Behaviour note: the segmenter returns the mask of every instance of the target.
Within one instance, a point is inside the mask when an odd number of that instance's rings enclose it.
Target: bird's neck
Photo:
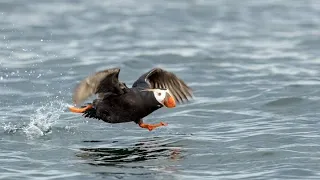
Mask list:
[[[154,93],[149,91],[140,91],[141,96],[144,103],[146,107],[151,107],[157,109],[161,108],[163,105],[158,102],[154,96]]]

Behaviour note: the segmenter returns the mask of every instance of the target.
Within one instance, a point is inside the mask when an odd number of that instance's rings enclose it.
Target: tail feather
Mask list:
[[[87,118],[90,118],[101,119],[97,117],[96,110],[95,108],[92,108],[87,110],[83,113],[82,117],[83,116]]]
[[[110,122],[110,114],[106,112],[103,112],[103,114],[99,113],[97,113],[97,110],[93,107],[94,108],[87,109],[87,110],[83,112],[82,116],[84,116],[86,118],[91,118],[101,120],[106,122]],[[91,105],[93,104],[89,103],[87,104]]]

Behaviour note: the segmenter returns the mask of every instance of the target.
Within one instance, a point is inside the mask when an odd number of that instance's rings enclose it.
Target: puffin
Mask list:
[[[81,113],[85,118],[89,118],[101,120],[107,123],[120,123],[133,122],[140,126],[139,127],[147,129],[151,131],[158,127],[169,125],[165,122],[160,122],[156,124],[150,124],[144,123],[143,119],[150,114],[161,108],[175,108],[179,104],[189,102],[193,97],[193,91],[185,82],[172,72],[157,67],[150,70],[141,75],[132,85],[132,87],[128,87],[125,83],[119,80],[120,68],[111,68],[99,71],[96,72],[86,77],[77,84],[72,95],[73,106],[69,106],[69,110],[74,113]],[[91,103],[87,103],[80,106],[83,102],[93,95],[97,96]]]

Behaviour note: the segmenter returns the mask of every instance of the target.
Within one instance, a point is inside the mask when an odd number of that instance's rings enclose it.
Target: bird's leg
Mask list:
[[[89,109],[93,108],[92,104],[88,104],[87,106],[79,108],[73,107],[69,107],[69,109],[71,112],[78,113],[83,113]]]
[[[144,123],[142,119],[141,119],[138,124],[141,128],[145,128],[149,130],[150,131],[151,131],[156,128],[162,126],[167,126],[168,124],[164,122],[162,122],[155,124],[148,124]]]

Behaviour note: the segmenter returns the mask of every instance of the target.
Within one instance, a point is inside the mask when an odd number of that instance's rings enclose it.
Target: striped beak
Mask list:
[[[166,93],[166,96],[164,100],[164,105],[168,108],[174,108],[176,105],[175,99],[172,97],[174,96],[172,96],[168,93]]]

